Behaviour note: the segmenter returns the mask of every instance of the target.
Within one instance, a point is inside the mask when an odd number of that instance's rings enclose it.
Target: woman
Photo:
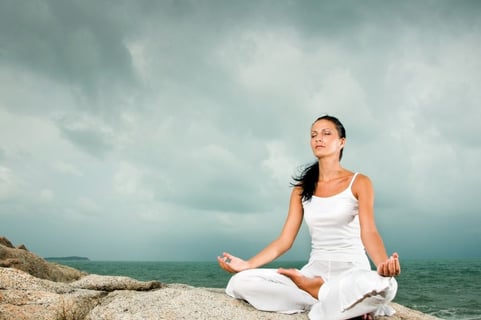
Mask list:
[[[327,114],[318,118],[311,126],[311,138],[310,142],[313,153],[318,160],[296,177],[290,200],[288,215],[279,237],[250,259],[244,260],[225,252],[218,260],[219,265],[228,272],[236,273],[227,284],[226,293],[235,298],[244,299],[259,310],[292,313],[309,311],[309,319],[348,319],[359,316],[368,319],[373,315],[390,315],[395,312],[386,304],[393,299],[397,290],[397,282],[393,277],[399,275],[401,269],[397,253],[388,258],[382,239],[377,230],[374,217],[374,192],[370,179],[362,174],[352,172],[342,167],[340,163],[346,141],[345,129],[338,119]],[[284,254],[292,246],[304,218],[311,234],[311,253],[309,261],[301,270],[291,269],[266,269],[259,268]],[[371,271],[366,252],[377,267],[377,271]]]

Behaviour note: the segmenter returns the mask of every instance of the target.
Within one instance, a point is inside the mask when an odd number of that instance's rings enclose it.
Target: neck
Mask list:
[[[335,160],[331,158],[332,159],[319,159],[319,180],[322,181],[328,181],[337,178],[343,173],[344,169],[342,168],[338,159]]]

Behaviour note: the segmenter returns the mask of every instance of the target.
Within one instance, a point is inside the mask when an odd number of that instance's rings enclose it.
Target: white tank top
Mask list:
[[[360,226],[358,214],[358,201],[353,194],[351,188],[354,181],[358,173],[354,173],[348,188],[337,194],[329,197],[319,197],[313,195],[311,199],[307,201],[303,201],[304,217],[310,233],[311,239],[311,252],[310,261],[319,260],[344,261],[364,261],[366,257],[365,251],[360,236]]]

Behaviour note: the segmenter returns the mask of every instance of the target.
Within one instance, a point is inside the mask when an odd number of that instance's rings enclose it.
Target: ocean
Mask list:
[[[465,259],[447,260],[438,259],[434,260],[402,260],[402,274],[397,278],[399,286],[395,302],[416,310],[444,319],[469,320],[481,320],[481,259]],[[121,275],[144,281],[155,280],[165,283],[181,283],[199,287],[206,287],[221,288],[225,287],[231,275],[220,269],[216,261],[204,262],[146,262],[96,261],[60,261],[58,262],[89,273],[105,275]],[[279,266],[301,268],[305,262],[294,262],[281,261],[272,263],[269,267],[278,268]]]

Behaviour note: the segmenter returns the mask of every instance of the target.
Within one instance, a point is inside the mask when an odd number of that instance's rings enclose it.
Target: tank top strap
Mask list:
[[[356,179],[357,176],[359,172],[355,172],[352,178],[348,188],[346,189],[351,190],[353,184],[355,179]]]

